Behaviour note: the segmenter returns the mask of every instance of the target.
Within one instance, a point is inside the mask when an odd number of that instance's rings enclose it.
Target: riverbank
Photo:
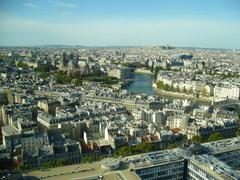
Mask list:
[[[156,84],[153,83],[153,87],[156,93],[163,96],[168,97],[177,98],[184,99],[188,99],[196,101],[205,103],[209,103],[210,105],[211,101],[212,103],[213,97],[199,97],[199,98],[192,96],[194,95],[182,93],[176,92],[167,91],[161,90],[156,87]]]
[[[155,95],[153,94],[159,95],[163,97],[169,98],[190,99],[190,100],[199,102],[205,104],[211,104],[213,98],[211,97],[201,97],[197,98],[190,94],[181,93],[177,92],[166,91],[158,89],[157,88],[156,84],[152,83],[153,79],[152,73],[148,70],[138,68],[134,73],[134,77],[131,82],[127,83],[123,86],[123,89],[125,89],[133,93],[145,93],[148,95]]]
[[[147,74],[151,74],[152,75],[153,74],[150,70],[138,68],[135,70],[135,73],[140,73]]]

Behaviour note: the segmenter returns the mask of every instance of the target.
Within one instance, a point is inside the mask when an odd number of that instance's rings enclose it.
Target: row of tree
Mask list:
[[[57,160],[51,160],[47,162],[42,165],[42,168],[46,169],[49,168],[57,167],[69,165],[71,164],[71,161],[67,159],[61,159]]]
[[[45,169],[57,167],[69,165],[71,164],[71,161],[67,159],[59,159],[57,160],[50,160],[44,163],[41,167],[41,168]],[[21,163],[21,164],[18,165],[17,169],[24,171],[26,171],[31,169],[34,167],[29,166],[31,165]]]
[[[123,66],[131,68],[147,68],[149,67],[144,64],[137,62],[132,63],[128,62],[126,63],[122,63]]]
[[[183,90],[180,90],[179,86],[178,86],[175,88],[172,84],[171,86],[167,84],[163,84],[165,83],[161,81],[158,81],[157,84],[157,88],[160,89],[167,91],[178,92],[187,93],[191,94],[193,93],[193,89],[188,90],[187,91],[185,87],[184,86]]]
[[[80,161],[83,163],[91,163],[97,161],[99,161],[107,157],[106,155],[95,155],[95,156],[91,154],[85,157]]]
[[[126,146],[122,147],[119,149],[114,153],[114,157],[122,156],[126,156],[133,155],[137,154],[150,152],[155,150],[154,146],[152,144],[148,143],[141,143],[135,146]]]
[[[160,81],[158,81],[157,84],[157,88],[165,91],[177,92],[182,93],[191,94],[195,93],[193,92],[193,88],[190,88],[188,91],[184,86],[182,90],[180,90],[179,86],[175,87],[172,85],[164,84],[164,82]],[[204,95],[202,96],[206,96],[208,95],[207,90],[205,87],[202,87],[200,91],[197,92],[197,96],[199,96],[199,94]]]
[[[116,77],[106,76],[108,75],[94,74],[90,74],[86,76],[82,76],[81,72],[79,71],[73,72],[55,71],[50,71],[52,72],[46,71],[36,71],[39,72],[40,76],[41,77],[45,79],[51,76],[52,77],[56,80],[57,83],[62,84],[69,84],[73,83],[76,86],[81,86],[83,81],[97,82],[101,82],[105,84],[110,85],[118,83],[118,79]]]
[[[224,139],[224,138],[221,133],[214,133],[212,134],[207,138],[202,137],[204,136],[193,136],[191,140],[194,142],[201,143],[210,142]]]
[[[25,69],[28,68],[28,65],[25,63],[21,61],[17,63],[17,67]]]
[[[184,143],[189,142],[202,143],[220,140],[224,139],[224,138],[221,133],[213,133],[207,138],[202,137],[204,136],[193,136],[193,138],[189,140],[184,136],[180,141],[173,143],[169,143],[166,147],[162,149],[156,148],[153,144],[149,143],[141,143],[135,146],[124,146],[120,148],[116,151],[114,152],[113,157],[117,157],[121,156],[123,157],[128,156],[155,151],[166,149],[170,149],[175,148]],[[66,159],[60,159],[58,160],[51,160],[45,163],[40,167],[44,169],[50,168],[63,166],[71,164],[70,160]],[[90,163],[101,160],[102,159],[106,157],[102,155],[94,156],[90,154],[82,159],[81,161],[82,163],[86,163],[86,162]],[[17,168],[24,171],[31,169],[32,167],[28,165],[20,164]]]

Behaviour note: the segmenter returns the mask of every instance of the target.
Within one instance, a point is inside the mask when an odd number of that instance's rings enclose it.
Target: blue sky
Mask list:
[[[28,46],[46,44],[91,45],[105,46],[106,45],[165,45],[167,44],[180,47],[201,47],[224,48],[240,48],[240,0],[47,0],[0,0],[0,45],[26,45]]]

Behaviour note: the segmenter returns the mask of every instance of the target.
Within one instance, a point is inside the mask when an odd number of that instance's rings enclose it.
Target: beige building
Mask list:
[[[122,68],[113,68],[108,70],[108,76],[116,77],[117,78],[121,80],[129,79],[130,77],[130,72],[129,68],[125,67],[120,67]]]
[[[50,101],[52,102],[46,101],[39,101],[37,105],[39,108],[48,113],[51,114],[55,115],[56,111],[56,107],[60,105],[60,103],[56,101]]]

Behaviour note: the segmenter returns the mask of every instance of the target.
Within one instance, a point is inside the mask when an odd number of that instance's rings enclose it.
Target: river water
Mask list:
[[[148,95],[153,95],[155,94],[160,96],[163,97],[170,99],[186,99],[186,96],[182,96],[177,97],[169,96],[160,92],[156,91],[152,86],[153,76],[150,74],[142,73],[138,73],[134,72],[133,75],[132,80],[133,78],[133,82],[132,82],[123,88],[129,91],[129,92],[136,93],[144,93]],[[195,99],[194,101],[197,101],[198,104],[209,104],[209,103],[198,101],[200,100]],[[191,100],[193,100],[192,98]]]
[[[139,73],[133,73],[133,82],[132,82],[123,89],[127,89],[129,92],[136,93],[144,93],[148,95],[153,95],[154,93],[154,87],[153,89],[152,84],[153,76],[151,74]]]

